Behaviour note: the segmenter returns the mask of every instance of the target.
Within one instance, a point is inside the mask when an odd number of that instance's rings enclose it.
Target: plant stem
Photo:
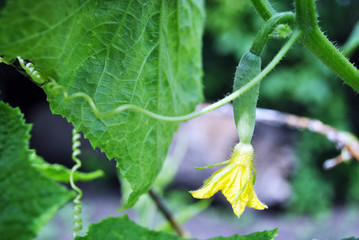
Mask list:
[[[266,21],[274,15],[276,14],[276,11],[275,11],[267,0],[251,0],[252,4],[256,9],[257,11],[265,21]]]
[[[315,11],[315,5],[314,0],[295,0],[296,10],[296,19],[298,24],[300,28],[303,32],[303,38],[305,34],[312,32],[317,28],[318,28],[316,12]]]
[[[342,55],[339,51],[326,37],[319,28],[317,23],[317,19],[315,11],[315,5],[314,0],[295,0],[296,8],[296,16],[297,22],[299,26],[303,33],[301,40],[302,44],[310,50],[325,64],[337,75],[346,83],[350,86],[357,92],[359,92],[359,70]]]
[[[82,98],[86,100],[92,109],[95,115],[100,118],[106,118],[114,115],[126,110],[134,110],[139,112],[150,117],[161,121],[172,122],[178,122],[187,121],[202,115],[220,107],[232,101],[244,93],[255,85],[259,82],[278,64],[288,51],[294,43],[298,40],[302,33],[298,30],[295,30],[291,36],[285,44],[277,54],[267,66],[254,78],[252,80],[236,91],[213,104],[205,108],[195,112],[186,115],[178,116],[164,116],[147,110],[138,106],[132,104],[128,104],[122,105],[111,111],[103,113],[99,111],[91,97],[85,93],[76,93],[69,96],[65,88],[57,83],[53,80],[44,86],[49,91],[56,92],[60,90],[63,92],[65,102],[78,98]]]
[[[263,25],[259,32],[258,32],[254,41],[251,47],[250,51],[254,54],[258,56],[260,56],[268,40],[270,34],[273,30],[278,24],[289,23],[294,23],[295,19],[295,17],[294,13],[290,12],[286,12],[282,13],[279,13],[274,15],[266,21],[265,25]]]
[[[163,203],[162,199],[151,189],[150,189],[148,193],[153,200],[160,211],[171,225],[174,229],[179,237],[184,237],[184,232],[179,223],[177,223],[171,213]]]

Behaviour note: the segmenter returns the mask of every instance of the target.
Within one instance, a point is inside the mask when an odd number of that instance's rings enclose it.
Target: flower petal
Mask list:
[[[245,203],[241,202],[240,198],[237,197],[238,193],[241,189],[242,188],[241,183],[241,179],[243,170],[244,167],[239,165],[235,165],[235,168],[232,170],[231,175],[232,180],[231,178],[227,187],[222,189],[222,193],[231,204],[234,212],[237,216],[240,216],[243,212],[245,207]]]
[[[256,209],[261,210],[268,208],[268,207],[261,202],[258,198],[256,194],[254,189],[253,184],[249,184],[248,189],[249,201],[248,199],[247,205],[248,207]]]
[[[228,165],[218,170],[209,178],[205,181],[203,187],[195,191],[190,191],[193,197],[201,199],[210,197],[220,190],[226,198],[231,204],[234,212],[239,218],[244,211],[246,206],[260,210],[267,208],[267,206],[260,202],[253,188],[255,170],[253,164],[253,147],[249,144],[240,143],[235,146],[233,154],[230,160],[228,160]]]
[[[190,191],[190,192],[194,198],[202,199],[206,198],[210,198],[212,196],[217,192],[227,186],[227,183],[231,177],[231,170],[233,169],[233,165],[230,164],[216,171],[210,178],[205,181],[203,187],[195,191]]]

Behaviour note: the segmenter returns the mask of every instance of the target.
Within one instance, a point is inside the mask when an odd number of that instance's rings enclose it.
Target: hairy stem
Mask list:
[[[312,51],[315,55],[346,83],[350,86],[357,92],[359,92],[359,70],[342,55],[339,51],[326,37],[319,28],[317,22],[317,17],[315,11],[315,5],[314,0],[295,0],[296,8],[296,17],[298,26],[302,30],[303,34],[301,38],[302,44]]]
[[[276,12],[272,7],[268,1],[269,0],[251,0],[253,6],[255,7],[257,11],[265,21],[266,21],[274,15],[276,14]]]
[[[316,12],[315,11],[315,5],[314,0],[295,0],[296,10],[296,19],[299,26],[302,31],[303,31],[303,35],[312,32],[317,28],[318,28]]]
[[[295,16],[294,13],[290,12],[286,12],[282,13],[279,13],[274,15],[266,21],[265,25],[262,26],[262,27],[256,36],[256,37],[251,47],[250,51],[254,54],[258,56],[260,56],[268,40],[269,36],[273,30],[278,24],[289,23],[293,24],[295,20]]]

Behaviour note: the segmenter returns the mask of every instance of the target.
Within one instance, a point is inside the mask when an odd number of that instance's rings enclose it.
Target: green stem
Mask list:
[[[317,28],[318,28],[316,12],[315,11],[315,5],[314,0],[295,0],[296,10],[296,19],[298,24],[304,35],[302,37],[306,34],[312,32]]]
[[[266,21],[274,15],[276,14],[276,11],[275,11],[267,0],[251,0],[252,4],[256,9],[257,11],[265,21]]]
[[[317,23],[317,19],[315,11],[315,5],[314,0],[295,0],[296,8],[296,16],[297,22],[299,26],[303,33],[301,40],[302,44],[310,50],[325,64],[337,75],[346,83],[350,86],[356,91],[359,92],[359,70],[342,55],[339,51],[326,37],[319,28]]]
[[[226,97],[207,107],[195,112],[186,115],[180,116],[164,116],[147,110],[138,106],[132,104],[128,104],[122,105],[111,111],[105,113],[101,113],[96,106],[94,102],[90,96],[84,93],[76,93],[68,96],[66,89],[62,86],[58,84],[53,80],[49,83],[45,85],[48,91],[55,91],[55,92],[59,90],[63,91],[64,99],[65,101],[69,101],[78,98],[82,98],[86,100],[89,104],[93,111],[96,116],[100,118],[106,118],[112,116],[121,112],[125,110],[134,110],[144,114],[152,118],[163,121],[172,122],[177,122],[186,121],[195,118],[218,108],[232,101],[244,93],[255,85],[259,82],[278,64],[288,51],[294,43],[298,40],[301,35],[301,31],[295,30],[289,39],[272,60],[258,75],[249,82],[239,89]]]
[[[273,30],[278,24],[289,23],[293,24],[295,20],[295,16],[294,13],[290,12],[286,12],[282,13],[279,13],[274,15],[266,21],[265,25],[262,26],[262,27],[256,36],[256,37],[251,47],[250,51],[254,54],[258,56],[260,56],[268,40],[269,36]]]

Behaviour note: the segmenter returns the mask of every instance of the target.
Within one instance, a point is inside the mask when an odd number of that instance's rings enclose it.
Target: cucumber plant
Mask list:
[[[310,50],[340,78],[355,91],[359,92],[359,71],[325,36],[319,28],[314,0],[295,0],[293,12],[277,12],[267,0],[250,0],[253,6],[265,22],[254,39],[252,46],[243,56],[235,73],[233,92],[222,99],[199,111],[193,111],[196,105],[203,100],[201,76],[202,78],[201,45],[205,16],[203,0],[166,1],[150,0],[101,1],[97,0],[41,0],[34,2],[22,0],[7,0],[0,7],[0,62],[22,68],[32,81],[44,90],[52,112],[63,116],[74,125],[73,158],[76,164],[71,170],[62,166],[56,170],[29,149],[29,126],[25,124],[20,112],[4,103],[0,104],[1,124],[0,170],[2,195],[1,199],[0,232],[3,239],[32,239],[44,223],[67,201],[74,198],[75,206],[74,239],[179,239],[172,235],[151,231],[138,226],[126,217],[106,219],[96,224],[91,225],[86,236],[77,236],[81,226],[81,190],[76,186],[75,181],[94,179],[103,173],[80,173],[76,171],[81,165],[78,159],[78,131],[82,131],[94,148],[98,147],[111,159],[116,160],[120,175],[129,182],[133,191],[123,209],[132,207],[142,194],[147,193],[161,168],[178,123],[197,117],[233,101],[235,121],[240,142],[235,148],[231,159],[222,163],[227,165],[206,181],[201,189],[190,193],[197,198],[208,198],[221,189],[230,202],[236,215],[240,216],[246,206],[264,210],[267,206],[259,201],[253,187],[256,175],[253,160],[254,151],[251,145],[260,83],[284,57],[295,43],[301,44]],[[271,36],[288,40],[263,70],[261,64],[261,54]],[[276,229],[245,236],[240,239],[273,239],[276,234]],[[60,177],[77,192],[69,191],[54,181],[59,181]],[[26,189],[42,189],[39,193],[20,190],[26,181]],[[32,212],[24,199],[28,199],[35,208]],[[235,236],[222,239],[239,239]],[[29,222],[25,230],[21,228]]]

